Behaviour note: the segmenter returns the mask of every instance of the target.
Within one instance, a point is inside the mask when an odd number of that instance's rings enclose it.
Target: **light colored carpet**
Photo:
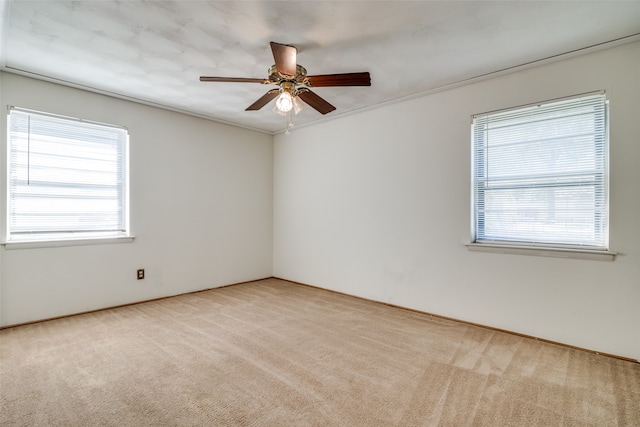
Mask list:
[[[0,331],[0,426],[416,426],[420,425],[471,426],[640,426],[640,364],[632,363],[357,299],[275,279],[265,280],[8,329]]]

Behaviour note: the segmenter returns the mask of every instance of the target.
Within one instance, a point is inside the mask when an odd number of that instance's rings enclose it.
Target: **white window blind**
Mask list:
[[[128,231],[128,133],[124,128],[63,117],[15,108],[9,110],[8,226],[7,241],[31,241],[128,236]]]
[[[481,243],[527,244],[554,247],[570,247],[607,250],[608,242],[608,150],[607,102],[604,94],[599,93],[498,112],[476,115],[472,122],[473,160],[472,174],[474,241]]]

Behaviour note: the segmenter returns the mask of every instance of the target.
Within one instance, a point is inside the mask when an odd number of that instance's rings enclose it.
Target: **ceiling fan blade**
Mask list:
[[[249,111],[258,110],[262,108],[272,100],[277,97],[279,93],[279,89],[272,89],[248,107],[247,107],[245,111]]]
[[[336,108],[321,97],[311,91],[307,89],[303,89],[299,91],[298,96],[301,99],[306,103],[319,112],[324,115],[336,109]]]
[[[354,73],[333,74],[309,76],[307,78],[307,84],[311,87],[327,87],[350,86],[371,86],[371,81],[369,72],[358,72]]]
[[[272,42],[270,43],[275,62],[276,68],[280,73],[289,76],[296,76],[297,54],[297,49],[293,46]]]
[[[201,76],[200,79],[201,82],[229,82],[252,83],[262,83],[264,84],[271,82],[268,80],[256,78],[244,78],[222,77],[217,77]]]

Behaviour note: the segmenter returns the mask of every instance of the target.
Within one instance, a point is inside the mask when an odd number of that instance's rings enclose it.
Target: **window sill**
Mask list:
[[[0,243],[8,250],[21,249],[65,247],[73,246],[96,245],[108,244],[129,243],[133,242],[135,236],[128,236],[124,237],[115,237],[95,238],[79,239],[30,241],[14,241],[4,242]]]
[[[617,254],[617,252],[601,250],[570,249],[556,248],[549,248],[511,245],[479,243],[467,243],[465,245],[469,251],[521,255],[525,255],[588,260],[605,261],[613,261]]]

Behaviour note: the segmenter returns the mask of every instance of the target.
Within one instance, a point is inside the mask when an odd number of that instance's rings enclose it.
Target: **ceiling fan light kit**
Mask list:
[[[291,115],[292,111],[297,115],[304,107],[305,103],[324,115],[336,109],[335,107],[318,95],[313,92],[308,88],[320,87],[372,86],[369,72],[362,72],[308,76],[305,68],[297,63],[297,48],[294,46],[271,42],[271,48],[275,62],[268,70],[269,74],[267,79],[250,78],[217,77],[201,76],[199,81],[206,82],[259,83],[279,85],[279,89],[270,90],[246,109],[246,111],[254,111],[260,109],[277,97],[274,111],[287,117],[287,134],[293,125]]]
[[[290,111],[293,107],[293,98],[289,92],[285,91],[283,91],[280,95],[276,101],[276,108],[280,111],[285,113]]]
[[[293,99],[295,95],[295,85],[290,82],[286,81],[280,84],[280,94],[276,101],[276,108],[280,111],[285,113],[291,111],[293,107]]]

